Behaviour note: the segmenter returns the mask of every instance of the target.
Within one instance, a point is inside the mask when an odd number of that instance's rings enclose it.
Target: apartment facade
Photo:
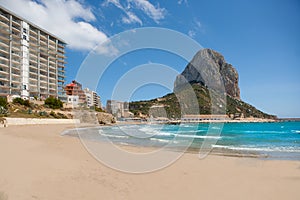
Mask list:
[[[129,104],[128,102],[124,102],[115,100],[107,100],[106,109],[107,112],[118,118],[121,118],[130,116],[129,108]]]
[[[23,98],[35,97],[44,99],[50,96],[57,97],[64,100],[66,97],[64,90],[65,76],[65,42],[45,30],[22,18],[0,6],[0,96],[17,95]]]
[[[101,108],[101,101],[100,97],[96,92],[91,90],[87,88],[85,88],[84,91],[86,98],[86,103],[88,107],[90,107],[95,106],[93,107]]]

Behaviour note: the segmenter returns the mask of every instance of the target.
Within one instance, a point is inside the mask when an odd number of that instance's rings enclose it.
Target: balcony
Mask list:
[[[29,67],[29,73],[36,74],[38,74],[38,70],[37,66],[32,66],[31,64]]]
[[[64,49],[58,48],[57,51],[58,53],[63,54],[65,53]]]
[[[1,88],[0,86],[0,94],[6,95],[9,94],[9,89],[7,88],[8,89],[4,88]]]
[[[57,55],[58,57],[63,59],[66,58],[64,54],[58,53]]]
[[[37,85],[37,78],[29,77],[29,81],[32,85],[33,84]]]
[[[47,61],[48,60],[43,59],[45,58],[40,57],[40,65],[45,68],[47,69],[48,68]]]
[[[1,41],[9,42],[10,41],[9,36],[6,35],[2,33],[0,33],[0,37]]]
[[[19,66],[20,62],[20,59],[11,59],[12,63],[18,64]]]
[[[41,64],[43,64],[47,66],[47,62],[49,61],[45,58],[46,57],[40,56],[40,60]]]
[[[56,64],[56,62],[49,57],[49,59],[50,67],[56,68],[54,67]],[[51,66],[52,63],[53,66]]]
[[[21,55],[20,53],[12,53],[11,56],[12,54],[12,59],[14,59],[19,60]]]
[[[32,76],[37,76],[38,72],[36,68],[32,69],[31,67],[29,70],[29,74]]]
[[[41,44],[40,48],[40,52],[46,54],[48,54],[48,48],[47,47],[43,45],[43,47]]]
[[[0,63],[6,62],[7,64],[9,60],[8,59],[8,58],[1,55],[0,56]]]
[[[48,76],[48,75],[47,71],[43,69],[40,69],[40,76],[45,78],[46,80]]]
[[[47,93],[47,91],[46,91],[48,87],[45,85],[40,85],[41,91],[41,93]],[[43,89],[44,89],[44,90],[43,91]]]
[[[42,39],[46,41],[47,41],[48,37],[46,36],[48,35],[42,32],[40,32],[40,39]]]
[[[30,91],[30,93],[37,93],[38,91],[38,87],[35,85],[29,85]]]
[[[28,44],[30,44],[29,48],[32,48],[36,50],[37,52],[38,50],[39,45],[38,42],[31,40],[30,39],[30,43]]]
[[[15,67],[11,67],[11,71],[12,75],[14,75],[19,76],[20,74],[20,69]]]
[[[16,35],[21,36],[19,34],[21,33],[20,29],[22,28],[12,25],[12,31],[13,35]]]
[[[35,35],[33,36],[37,37],[37,30],[35,30],[30,27],[30,35]]]
[[[9,16],[8,15],[1,12],[0,15],[0,19],[4,21],[9,22]]]
[[[17,71],[12,70],[12,73],[11,74],[13,78],[20,78],[20,73]]]
[[[64,44],[63,44],[60,42],[58,42],[58,48],[60,48],[64,49],[65,48]]]
[[[37,57],[38,56],[30,52],[29,57],[29,58],[31,61],[35,61],[36,63]]]
[[[12,50],[15,51],[20,51],[20,46],[12,46]]]
[[[58,79],[60,80],[64,80],[64,79],[66,76],[64,74],[58,73]]]
[[[1,74],[4,75],[8,75],[9,73],[8,69],[6,68],[8,67],[5,68],[0,65],[0,76]]]
[[[20,78],[12,78],[11,82],[16,83],[20,83]]]
[[[54,45],[55,46],[51,45],[50,45],[48,46],[49,50],[50,50],[54,52],[56,52],[56,46]]]
[[[20,26],[20,20],[14,17],[13,16],[12,23],[14,26]]]
[[[9,79],[9,78],[8,74],[4,74],[0,73],[0,80],[4,81],[8,81]]]
[[[1,47],[0,45],[0,54],[4,54],[9,55],[9,48]]]
[[[9,42],[8,41],[6,42],[2,40],[0,42],[0,46],[7,48],[9,48]]]
[[[62,64],[66,64],[67,62],[66,63],[64,59],[57,59],[57,62]]]
[[[33,86],[37,87],[38,85],[37,86],[37,81],[35,80],[30,80],[29,83],[32,87]]]
[[[4,21],[0,21],[0,26],[2,27],[9,28],[9,24],[7,23],[2,22]]]
[[[9,28],[0,26],[0,32],[4,34],[7,34],[8,36],[9,32]]]
[[[49,44],[55,46],[56,46],[56,42],[54,38],[54,41],[53,39],[49,39]]]
[[[54,85],[56,88],[56,82],[51,82],[50,80],[49,85]]]
[[[0,65],[5,66],[3,67],[8,67],[9,63],[8,59],[6,60],[7,59],[0,56]]]

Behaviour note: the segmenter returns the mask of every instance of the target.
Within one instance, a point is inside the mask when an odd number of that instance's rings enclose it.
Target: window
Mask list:
[[[26,40],[27,40],[27,39],[26,35],[23,35],[23,39]]]
[[[25,85],[23,85],[23,89],[26,90],[27,86]]]
[[[23,33],[27,34],[25,33],[27,33],[27,29],[25,28],[23,28]]]

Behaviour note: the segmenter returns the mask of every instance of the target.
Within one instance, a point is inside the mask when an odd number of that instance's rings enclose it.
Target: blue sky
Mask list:
[[[208,1],[196,0],[164,0],[158,1],[152,0],[148,1],[140,0],[107,0],[103,1],[81,0],[58,0],[54,1],[38,0],[1,0],[0,4],[65,40],[68,44],[67,53],[67,83],[75,78],[77,71],[89,52],[95,45],[116,34],[130,29],[144,27],[161,27],[171,29],[182,33],[194,39],[204,47],[213,49],[224,55],[225,59],[235,67],[239,74],[239,83],[241,91],[241,98],[245,101],[268,113],[275,114],[281,117],[300,117],[300,36],[300,2],[296,0],[266,0],[262,1],[256,0],[232,0],[222,1],[212,0]],[[187,61],[163,51],[144,50],[130,53],[115,61],[106,73],[105,81],[99,83],[97,90],[101,97],[103,103],[110,98],[113,86],[121,75],[137,65],[153,63],[161,63],[170,66],[180,72],[184,69]],[[163,95],[171,90],[158,85],[147,85],[136,91],[132,96],[133,100],[154,98]]]

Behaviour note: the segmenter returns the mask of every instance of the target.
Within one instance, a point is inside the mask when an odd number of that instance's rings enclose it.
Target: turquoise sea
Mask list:
[[[118,144],[151,147],[163,147],[179,149],[184,149],[188,148],[193,150],[200,151],[204,142],[205,144],[212,148],[213,152],[224,153],[230,153],[247,155],[257,155],[272,159],[287,159],[300,160],[300,122],[279,122],[275,123],[241,123],[207,124],[203,123],[199,124],[183,124],[177,125],[155,124],[127,125],[95,127],[93,128],[80,128],[76,130],[68,130],[62,134],[74,135],[79,134],[82,139],[101,141],[108,141]]]

